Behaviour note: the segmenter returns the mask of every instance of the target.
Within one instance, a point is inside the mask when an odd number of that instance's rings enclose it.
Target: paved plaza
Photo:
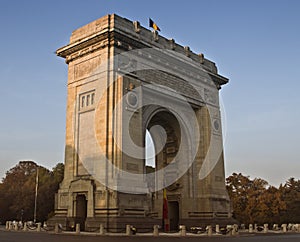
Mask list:
[[[141,239],[146,242],[151,241],[163,241],[167,242],[172,241],[172,242],[185,240],[190,242],[199,241],[207,241],[212,242],[223,241],[228,242],[232,241],[237,242],[249,242],[253,241],[272,242],[280,241],[291,242],[295,242],[300,240],[300,233],[274,234],[269,233],[267,234],[242,234],[235,236],[225,236],[223,235],[207,237],[209,236],[190,236],[182,237],[174,234],[172,235],[161,235],[158,237],[154,237],[151,235],[139,235],[139,234],[132,236],[119,235],[109,236],[101,236],[94,234],[83,233],[79,235],[75,235],[75,233],[64,233],[58,234],[42,232],[38,233],[38,232],[5,231],[4,229],[0,229],[0,242],[20,242],[18,241],[26,242],[38,242],[42,241],[45,242],[56,241],[71,242],[80,241],[84,242],[86,241],[90,242],[99,241],[111,242],[130,241],[140,241]]]

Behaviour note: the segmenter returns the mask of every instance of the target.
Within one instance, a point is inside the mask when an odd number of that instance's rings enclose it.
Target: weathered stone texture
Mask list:
[[[57,55],[65,58],[68,65],[68,90],[66,126],[65,175],[57,196],[56,216],[50,221],[60,221],[64,218],[64,226],[69,227],[78,221],[87,230],[98,228],[101,222],[110,228],[123,228],[128,223],[139,227],[152,228],[154,224],[162,224],[162,190],[156,191],[151,190],[158,186],[157,176],[153,176],[152,188],[148,187],[142,182],[135,181],[134,174],[144,174],[146,169],[144,159],[131,156],[124,152],[125,148],[131,144],[125,134],[128,130],[123,121],[130,116],[129,134],[135,145],[142,147],[145,141],[145,131],[158,124],[163,127],[167,135],[166,144],[156,157],[156,170],[162,169],[168,164],[170,168],[162,179],[171,179],[179,174],[182,169],[188,170],[167,188],[167,194],[170,207],[171,228],[175,229],[178,224],[185,224],[191,226],[217,222],[221,224],[231,218],[230,205],[224,182],[224,161],[222,152],[214,167],[204,179],[199,179],[198,175],[207,156],[212,156],[222,148],[222,138],[218,91],[222,85],[227,83],[228,79],[219,75],[215,64],[200,54],[195,54],[187,47],[180,46],[173,40],[167,39],[137,24],[116,15],[108,15],[78,29],[73,32],[68,45],[57,50]],[[157,105],[151,105],[135,111],[136,102],[149,102],[159,100],[166,105],[175,105],[177,111],[185,113],[186,117],[196,116],[199,130],[191,129],[199,133],[198,150],[190,168],[181,161],[190,156],[191,142],[190,135],[180,130],[180,123],[173,114]],[[132,180],[126,180],[126,185],[119,178],[118,169],[132,173]],[[132,50],[138,50],[130,57],[116,61],[117,55]],[[192,108],[188,111],[175,94],[182,95]],[[129,194],[124,192],[125,186],[139,192],[145,191],[141,194]],[[160,142],[159,134],[153,133],[156,145]],[[216,142],[209,153],[212,136]],[[109,167],[103,157],[109,160],[114,165]],[[157,89],[148,88],[147,84],[155,84]],[[141,93],[133,91],[140,87],[144,88]],[[103,175],[105,180],[97,179],[97,174]],[[152,48],[153,52],[143,51],[143,48]],[[106,186],[109,182],[114,185],[115,189]],[[180,150],[182,154],[172,162]],[[143,152],[136,150],[137,154],[143,156]],[[124,99],[126,99],[122,105],[118,104]]]

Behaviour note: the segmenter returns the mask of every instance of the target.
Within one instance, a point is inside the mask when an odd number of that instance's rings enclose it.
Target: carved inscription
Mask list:
[[[99,71],[99,67],[101,63],[101,59],[100,56],[96,56],[96,57],[89,59],[80,63],[75,66],[75,80],[86,78],[94,75],[98,73]]]

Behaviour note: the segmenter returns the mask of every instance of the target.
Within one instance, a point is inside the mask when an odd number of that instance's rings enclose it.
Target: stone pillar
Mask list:
[[[129,235],[127,236],[131,235],[131,226],[130,225],[126,225],[126,235]]]
[[[23,231],[27,231],[27,223],[25,221],[24,224]]]
[[[182,236],[186,236],[186,226],[184,225],[180,225],[180,235]]]
[[[218,223],[216,226],[216,233],[220,233],[220,227]]]
[[[283,230],[283,233],[286,233],[287,231],[287,224],[282,224],[282,226],[281,226]]]
[[[232,233],[230,234],[234,235],[237,235],[238,233],[238,225],[236,224],[234,224],[232,228]]]
[[[18,222],[14,223],[14,230],[17,231],[18,229],[18,223],[16,223]]]
[[[59,233],[59,227],[58,223],[55,223],[55,227],[54,231],[55,233]]]
[[[264,233],[267,233],[268,231],[268,224],[264,224]]]
[[[258,231],[257,228],[258,228],[257,224],[254,224],[254,231],[257,232]]]
[[[9,221],[8,224],[8,229],[11,230],[13,229],[13,225],[11,221]]]
[[[41,223],[37,223],[37,232],[41,232]]]
[[[249,224],[249,233],[253,233],[253,225],[251,224]]]
[[[76,232],[74,233],[79,234],[80,234],[80,224],[77,223],[76,226]]]
[[[104,226],[103,224],[100,224],[100,229],[99,234],[101,235],[105,235],[105,231]]]
[[[208,227],[207,225],[207,230],[208,236],[212,236],[212,227],[210,224]]]
[[[159,226],[158,225],[154,225],[153,228],[153,236],[158,236],[159,234],[159,229],[158,231]]]

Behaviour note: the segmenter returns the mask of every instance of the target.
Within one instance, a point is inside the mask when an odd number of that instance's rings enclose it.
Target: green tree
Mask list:
[[[59,164],[50,171],[42,166],[38,166],[34,161],[21,161],[20,163],[8,171],[0,186],[0,192],[1,196],[0,201],[0,217],[4,220],[33,220],[35,197],[35,192],[36,184],[38,184],[37,200],[37,221],[43,221],[47,219],[48,215],[54,208],[54,196],[63,177],[63,164]],[[38,183],[36,181],[38,171]]]
[[[40,219],[41,220],[45,220],[51,217],[53,214],[55,198],[55,193],[58,191],[59,185],[63,179],[64,171],[64,166],[62,163],[58,163],[53,169],[51,172],[49,171],[42,176],[41,185],[39,190],[40,198],[39,200],[38,198],[37,214],[39,215]]]
[[[295,178],[290,178],[284,185],[280,185],[279,189],[281,193],[282,197],[286,204],[286,210],[282,215],[282,222],[285,223],[299,223],[300,219],[300,180],[295,180]]]
[[[28,181],[31,178],[32,174],[36,168],[36,164],[31,161],[22,161],[16,166],[6,172],[6,176],[3,180],[1,188],[1,197],[4,201],[3,207],[0,208],[2,213],[0,216],[3,218],[11,220],[14,219],[22,219],[30,217],[31,209],[33,215],[34,192],[30,185]]]

